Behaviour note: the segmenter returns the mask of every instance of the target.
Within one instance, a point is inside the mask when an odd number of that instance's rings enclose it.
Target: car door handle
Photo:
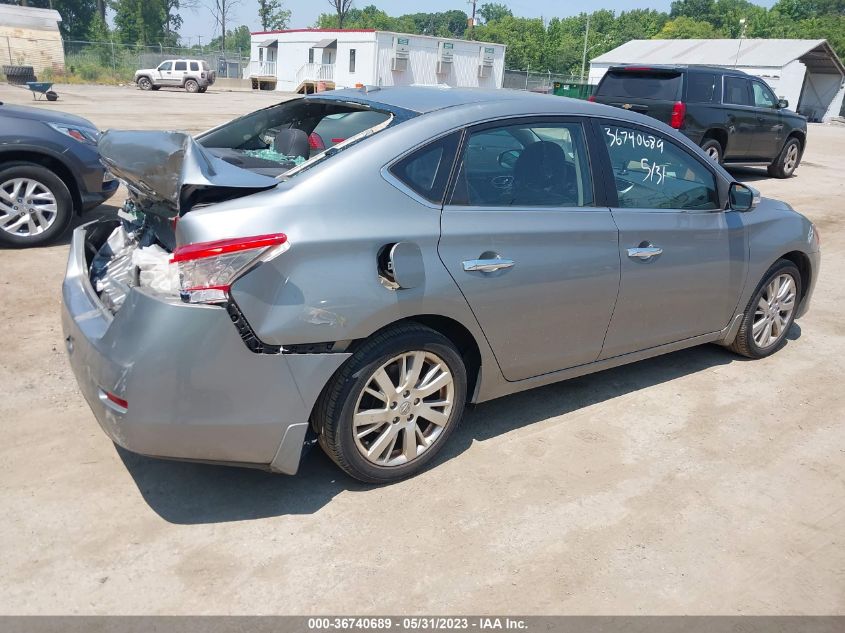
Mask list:
[[[627,253],[630,258],[638,258],[642,260],[647,260],[663,253],[663,248],[652,246],[643,247],[628,248]]]
[[[471,272],[482,272],[486,273],[493,272],[502,269],[512,268],[515,264],[514,260],[499,258],[492,258],[490,259],[484,259],[464,260],[462,263],[464,271]]]

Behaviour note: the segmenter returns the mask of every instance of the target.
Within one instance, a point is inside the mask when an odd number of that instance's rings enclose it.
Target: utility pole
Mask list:
[[[584,40],[582,60],[581,80],[583,83],[585,76],[586,65],[587,49],[588,41],[590,25],[590,13],[587,16]]]
[[[738,59],[741,49],[743,40],[745,36],[746,32],[747,21],[746,18],[742,18],[739,20],[740,28],[740,36],[734,64],[735,69],[738,63]]]
[[[467,0],[468,4],[472,4],[472,8],[471,17],[469,23],[469,29],[471,33],[474,28],[476,17],[476,8],[477,0]]]

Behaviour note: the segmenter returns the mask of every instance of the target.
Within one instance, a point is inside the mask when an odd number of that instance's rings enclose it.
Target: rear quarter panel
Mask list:
[[[176,226],[178,243],[206,241],[239,235],[254,235],[278,232],[286,233],[292,248],[277,258],[254,269],[232,285],[232,295],[261,341],[281,346],[363,339],[395,321],[421,315],[441,315],[461,323],[473,336],[480,349],[485,374],[498,374],[498,367],[466,301],[438,257],[437,246],[440,234],[440,209],[416,201],[386,181],[380,173],[385,164],[402,153],[402,147],[413,147],[431,136],[432,131],[407,122],[384,132],[280,184],[276,189],[187,213]],[[416,243],[422,252],[425,281],[416,288],[391,290],[380,281],[377,258],[383,246],[403,241]]]

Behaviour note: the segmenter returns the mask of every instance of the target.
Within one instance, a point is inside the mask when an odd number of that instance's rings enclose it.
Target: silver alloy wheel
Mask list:
[[[152,86],[152,82],[147,77],[142,77],[138,80],[137,84],[141,90],[149,90]]]
[[[784,273],[774,278],[764,289],[756,309],[752,329],[752,336],[758,348],[765,349],[777,343],[782,338],[789,323],[796,304],[797,290],[795,281],[791,275]]]
[[[441,435],[449,421],[453,406],[455,388],[454,379],[444,360],[430,351],[411,351],[392,358],[377,369],[368,380],[357,401],[353,416],[353,432],[356,446],[363,457],[378,466],[396,466],[408,463],[432,447]]]
[[[58,215],[58,206],[56,198],[50,189],[40,182],[30,178],[14,178],[0,184],[0,228],[6,232],[17,237],[30,237],[41,234],[52,226]]]
[[[719,161],[719,152],[718,147],[712,146],[706,149],[706,153],[709,157],[715,161]]]
[[[784,163],[784,172],[788,174],[793,172],[797,165],[799,152],[799,148],[797,143],[791,143],[787,151]]]

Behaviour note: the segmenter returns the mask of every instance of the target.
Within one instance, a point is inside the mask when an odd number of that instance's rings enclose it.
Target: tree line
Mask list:
[[[770,9],[745,0],[674,0],[668,12],[651,9],[639,9],[617,12],[604,9],[568,17],[527,18],[516,16],[505,2],[482,3],[478,11],[478,25],[469,25],[463,0],[456,0],[456,9],[442,12],[419,12],[393,16],[371,4],[357,9],[352,0],[327,0],[327,12],[319,16],[314,26],[321,28],[366,28],[507,44],[507,68],[570,74],[580,74],[586,34],[587,59],[597,56],[632,39],[733,38],[826,38],[841,57],[845,55],[845,0],[778,0]],[[249,50],[250,30],[246,25],[233,25],[234,10],[243,0],[0,0],[0,2],[56,9],[62,15],[61,34],[71,40],[110,41],[134,45],[183,46],[179,33],[184,21],[179,12],[188,9],[209,11],[217,23],[216,36],[205,44],[213,50]],[[291,14],[282,0],[258,0],[258,18],[263,30],[284,29],[290,24]],[[106,21],[107,9],[111,19]]]
[[[444,37],[463,38],[507,44],[506,68],[576,75],[580,74],[588,19],[587,59],[597,56],[633,39],[739,38],[774,38],[827,39],[840,57],[845,56],[845,0],[779,0],[769,9],[745,0],[674,0],[668,13],[651,9],[636,9],[618,12],[604,9],[568,17],[528,18],[515,16],[506,3],[483,3],[478,11],[479,25],[471,27],[463,10],[434,13],[415,13],[392,17],[372,4],[361,9],[350,7],[342,17],[337,11],[320,14],[316,26],[323,28],[338,27],[342,20],[342,28],[370,28]],[[327,0],[336,10],[337,0]]]

